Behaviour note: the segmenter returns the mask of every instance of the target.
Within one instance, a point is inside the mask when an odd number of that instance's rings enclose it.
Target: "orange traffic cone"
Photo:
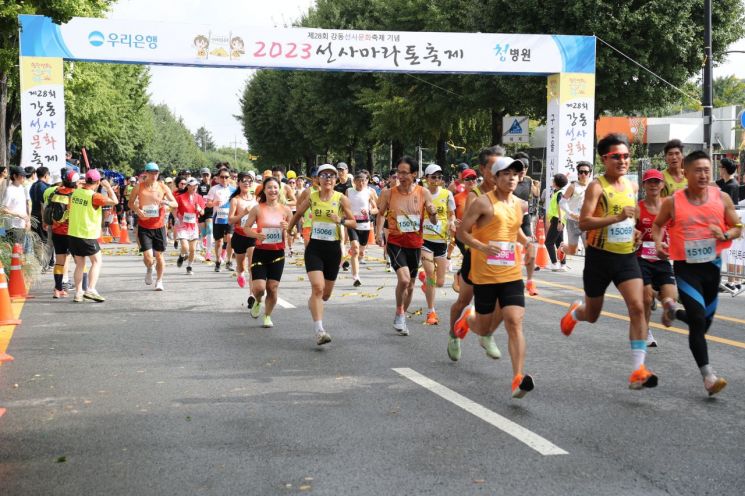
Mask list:
[[[548,268],[550,264],[550,260],[547,249],[545,245],[545,231],[543,219],[539,219],[536,226],[536,232],[538,240],[538,245],[536,255],[535,265],[539,268],[544,269]]]
[[[8,286],[9,290],[9,295],[11,299],[26,298],[28,294],[22,272],[23,268],[21,260],[21,255],[23,250],[20,244],[16,243],[13,247],[11,258],[10,279]]]
[[[22,321],[13,317],[10,297],[8,289],[8,284],[5,277],[5,272],[1,261],[0,263],[0,325],[16,325],[21,324]]]
[[[112,236],[112,241],[113,243],[117,243],[119,242],[120,234],[120,227],[118,221],[116,213],[113,217],[112,223],[110,224],[110,228]]]
[[[122,223],[120,229],[119,244],[129,244],[130,242],[128,234],[128,227],[126,221],[126,215],[124,215],[122,221]]]

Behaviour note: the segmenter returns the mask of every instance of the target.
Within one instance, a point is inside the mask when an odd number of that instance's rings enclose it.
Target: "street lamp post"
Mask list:
[[[713,98],[713,72],[712,49],[712,5],[711,0],[704,0],[704,14],[705,18],[704,33],[704,56],[703,93],[702,97],[704,132],[704,144],[705,148],[711,157],[713,151],[712,136],[712,120]]]

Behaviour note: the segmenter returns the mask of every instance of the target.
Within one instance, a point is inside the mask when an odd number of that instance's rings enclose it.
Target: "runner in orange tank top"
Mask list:
[[[437,222],[436,210],[432,203],[431,193],[415,183],[419,163],[411,157],[405,156],[398,160],[396,167],[399,185],[382,191],[378,204],[378,215],[376,227],[376,241],[379,246],[386,246],[381,232],[384,226],[388,228],[387,252],[392,267],[397,274],[396,301],[396,309],[393,326],[400,335],[409,335],[406,323],[406,311],[411,303],[416,277],[420,263],[421,247],[423,243],[422,227],[425,214],[433,224]]]
[[[718,377],[709,362],[708,349],[705,336],[712,324],[718,301],[718,291],[721,278],[721,251],[731,245],[731,240],[742,235],[742,225],[730,196],[711,184],[711,160],[706,152],[694,151],[684,158],[683,167],[688,187],[677,191],[663,202],[652,229],[657,254],[660,258],[673,260],[673,268],[681,301],[685,311],[678,310],[675,314],[676,318],[688,324],[689,330],[689,346],[702,376],[705,388],[710,396],[719,392],[728,384],[724,378]],[[663,228],[669,223],[669,245],[665,243]]]
[[[512,194],[517,185],[519,172],[523,170],[523,162],[507,157],[501,157],[494,162],[488,174],[494,176],[495,189],[476,199],[469,207],[457,231],[458,238],[470,247],[472,268],[470,278],[473,282],[474,304],[466,307],[454,325],[455,332],[465,334],[469,329],[480,336],[480,343],[489,357],[496,359],[501,356],[492,336],[500,322],[504,321],[508,337],[513,373],[511,388],[512,398],[521,398],[534,389],[534,382],[531,376],[524,373],[525,351],[526,346],[522,330],[525,311],[524,284],[522,278],[520,244],[526,249],[530,241],[521,230],[522,219],[528,208],[523,202]]]

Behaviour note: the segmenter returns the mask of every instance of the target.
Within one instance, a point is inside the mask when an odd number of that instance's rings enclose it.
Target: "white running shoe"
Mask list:
[[[316,331],[316,342],[318,346],[321,346],[330,342],[331,342],[331,338],[329,334],[324,330],[320,330]]]
[[[657,347],[658,345],[650,329],[649,331],[648,329],[648,336],[646,342],[647,347]]]
[[[148,268],[147,267],[145,278],[145,284],[148,285],[152,285],[153,281],[153,271],[152,267]]]
[[[399,335],[405,336],[409,336],[409,331],[407,327],[406,318],[405,314],[401,315],[396,315],[394,319],[393,326],[395,330],[399,333]]]
[[[156,280],[155,291],[164,291],[164,288],[162,280],[158,280],[157,282]]]

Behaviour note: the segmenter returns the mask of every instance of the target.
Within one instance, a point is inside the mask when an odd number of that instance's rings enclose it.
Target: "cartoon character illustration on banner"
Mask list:
[[[199,58],[206,59],[208,56],[209,39],[203,35],[199,35],[194,38],[194,43],[193,41],[194,46],[197,50],[197,55]]]
[[[230,56],[231,59],[240,59],[241,55],[245,54],[245,49],[244,42],[241,37],[236,36],[231,38],[230,45],[231,49]]]

